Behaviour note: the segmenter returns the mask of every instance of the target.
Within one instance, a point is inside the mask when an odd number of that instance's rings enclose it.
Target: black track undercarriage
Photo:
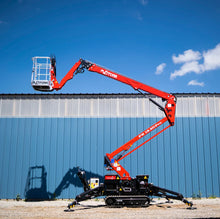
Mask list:
[[[75,200],[70,204],[68,206],[69,209],[76,205],[78,203],[82,201],[90,199],[101,196],[105,196],[105,204],[110,207],[135,206],[145,206],[150,204],[150,198],[148,197],[155,196],[165,198],[169,201],[170,199],[174,199],[182,201],[190,207],[192,207],[193,203],[188,201],[184,198],[182,194],[163,188],[158,187],[153,185],[152,183],[148,183],[149,175],[139,175],[134,178],[130,180],[121,180],[118,175],[106,175],[105,178],[104,183],[102,183],[97,187],[91,190],[87,181],[86,182],[85,172],[80,170],[79,169],[78,175],[82,183],[84,188],[84,192],[76,196]]]

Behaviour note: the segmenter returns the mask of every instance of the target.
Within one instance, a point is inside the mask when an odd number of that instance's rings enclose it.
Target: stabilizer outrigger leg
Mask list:
[[[193,205],[193,203],[184,198],[182,194],[175,192],[174,191],[159,187],[152,184],[149,184],[150,194],[152,196],[164,197],[165,198],[169,201],[171,199],[179,200],[181,201],[190,207],[194,206]]]
[[[77,174],[83,186],[84,190],[84,192],[79,195],[77,195],[74,201],[68,205],[68,209],[70,209],[74,207],[75,205],[79,204],[80,201],[84,201],[90,199],[103,195],[104,189],[104,184],[99,184],[101,185],[93,189],[90,189],[90,186],[86,178],[86,174],[84,170],[81,170],[78,166],[78,172]]]
[[[93,189],[87,190],[80,194],[81,195],[76,196],[75,200],[71,203],[68,205],[68,209],[70,209],[74,207],[75,205],[79,204],[79,202],[83,201],[97,197],[102,196],[104,189],[104,184],[100,184],[100,186]]]

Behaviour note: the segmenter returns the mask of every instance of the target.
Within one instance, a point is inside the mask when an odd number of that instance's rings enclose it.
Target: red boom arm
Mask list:
[[[61,89],[67,81],[73,78],[74,74],[81,73],[83,72],[85,68],[90,71],[95,72],[129,85],[135,89],[139,91],[141,90],[162,98],[164,100],[166,100],[166,104],[164,108],[160,106],[160,105],[156,103],[159,107],[165,113],[165,117],[144,131],[139,134],[135,137],[111,153],[107,153],[105,159],[106,168],[115,170],[119,174],[122,179],[131,179],[129,174],[118,162],[130,154],[161,133],[171,126],[173,126],[175,121],[175,114],[176,100],[175,96],[165,92],[159,90],[139,82],[109,70],[99,66],[86,60],[80,59],[70,70],[66,75],[61,81],[60,83],[57,82],[54,69],[51,70],[51,77],[53,84],[53,88],[57,90]],[[140,140],[140,139],[159,127],[167,121],[169,121],[169,125],[164,128],[144,142],[129,152],[127,152],[136,141]],[[151,101],[155,103],[152,99]]]

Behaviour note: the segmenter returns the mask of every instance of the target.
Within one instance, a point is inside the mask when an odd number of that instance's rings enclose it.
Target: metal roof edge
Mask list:
[[[41,97],[45,98],[62,97],[102,97],[132,97],[130,96],[137,97],[142,97],[143,95],[139,93],[71,93],[73,94],[67,93],[31,93],[8,93],[2,93],[0,96],[2,98],[22,97],[31,98],[37,98]],[[174,95],[178,97],[179,96],[220,96],[220,93],[171,93]],[[149,94],[146,95],[153,96],[155,95]]]
[[[140,93],[0,93],[0,95],[137,95]],[[199,94],[197,95],[208,94],[220,94],[220,93],[216,92],[210,93],[212,92],[198,93],[185,93],[179,92],[181,93],[173,93],[171,94],[178,95],[192,95]]]

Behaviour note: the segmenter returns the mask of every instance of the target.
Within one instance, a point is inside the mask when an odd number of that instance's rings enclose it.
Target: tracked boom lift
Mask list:
[[[79,73],[83,73],[85,69],[89,71],[98,73],[131,86],[135,90],[145,95],[145,92],[161,98],[165,103],[164,107],[150,98],[150,101],[154,103],[166,116],[157,122],[111,153],[107,153],[104,158],[104,165],[107,170],[113,170],[118,174],[113,174],[105,175],[104,182],[99,185],[95,184],[92,188],[86,180],[85,172],[79,169],[78,175],[84,187],[84,192],[76,196],[75,200],[67,206],[71,208],[78,203],[85,200],[100,196],[105,196],[105,203],[109,206],[123,206],[127,205],[134,206],[140,206],[150,202],[150,196],[164,197],[168,200],[173,199],[180,200],[192,208],[193,204],[185,199],[182,194],[163,188],[154,185],[148,182],[149,175],[139,175],[134,178],[131,177],[129,173],[120,163],[120,161],[170,127],[174,125],[175,119],[176,97],[173,95],[159,90],[142,83],[129,78],[107,69],[89,61],[81,59],[73,65],[73,66],[59,84],[56,78],[56,61],[54,57],[33,57],[33,68],[31,84],[35,90],[46,91],[60,90],[65,84],[69,80]],[[139,140],[153,131],[153,130],[157,130],[157,132],[144,142],[132,149],[132,145]],[[163,124],[167,123],[164,129]]]

